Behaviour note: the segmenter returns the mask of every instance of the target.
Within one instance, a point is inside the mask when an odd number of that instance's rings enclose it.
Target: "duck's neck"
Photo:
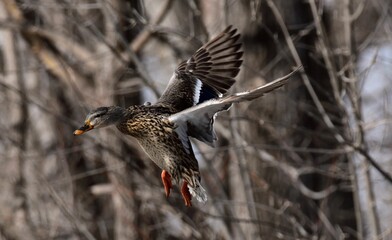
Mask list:
[[[125,118],[126,120],[127,114],[127,109],[126,109],[122,107],[116,106],[111,106],[109,112],[110,110],[109,125],[117,125],[124,121]]]
[[[152,114],[150,111],[151,110],[149,106],[139,105],[129,106],[125,111],[125,115],[120,122],[116,124],[116,127],[123,133],[138,138],[138,139],[143,137],[148,130],[146,130],[145,125],[145,121],[143,120]]]

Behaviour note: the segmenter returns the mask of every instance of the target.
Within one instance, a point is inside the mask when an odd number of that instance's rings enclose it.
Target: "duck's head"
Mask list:
[[[125,109],[117,106],[113,106],[109,107],[100,107],[92,111],[88,114],[86,118],[83,126],[73,132],[74,135],[80,135],[84,133],[93,129],[100,128],[119,123],[123,118],[125,114]]]

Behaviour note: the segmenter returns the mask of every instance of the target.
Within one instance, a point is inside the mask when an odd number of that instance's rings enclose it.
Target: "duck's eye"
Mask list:
[[[101,117],[107,113],[108,112],[108,108],[106,107],[101,107],[97,109],[92,113],[90,115],[91,117],[89,118],[97,118]]]
[[[101,113],[96,113],[98,114],[94,115],[94,118],[99,118],[103,116],[103,114],[104,116],[106,112],[99,112]]]

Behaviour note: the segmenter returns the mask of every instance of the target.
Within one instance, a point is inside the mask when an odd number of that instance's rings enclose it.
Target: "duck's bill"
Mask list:
[[[76,130],[75,130],[73,134],[75,135],[79,135],[84,134],[84,133],[93,129],[93,126],[86,124],[85,125]]]

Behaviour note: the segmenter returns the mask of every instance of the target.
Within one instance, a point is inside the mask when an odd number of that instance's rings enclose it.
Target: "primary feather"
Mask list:
[[[216,114],[221,111],[229,109],[232,104],[236,102],[249,101],[253,100],[286,84],[291,77],[303,67],[299,67],[282,78],[277,79],[263,86],[257,88],[250,91],[238,93],[216,99],[213,99],[198,105],[192,107],[172,115],[168,117],[169,121],[173,122],[177,128],[176,129],[177,134],[179,135],[183,144],[187,144],[188,140],[188,135],[192,136],[210,145],[217,139],[213,127],[214,119]]]
[[[157,104],[167,105],[173,108],[177,111],[181,111],[188,108],[206,101],[222,96],[234,83],[242,62],[242,57],[243,53],[240,49],[242,44],[238,42],[240,37],[236,30],[229,26],[223,32],[196,51],[191,58],[179,64],[172,77],[166,89],[160,98]]]

